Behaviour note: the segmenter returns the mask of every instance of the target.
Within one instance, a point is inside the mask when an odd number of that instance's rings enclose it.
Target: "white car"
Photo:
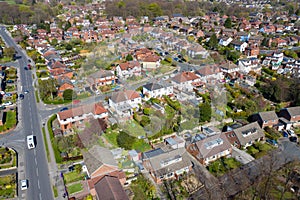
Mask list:
[[[35,148],[34,136],[32,135],[28,135],[27,138],[27,143],[28,149],[32,149]]]
[[[28,187],[28,183],[26,179],[22,180],[21,181],[21,190],[26,190]]]

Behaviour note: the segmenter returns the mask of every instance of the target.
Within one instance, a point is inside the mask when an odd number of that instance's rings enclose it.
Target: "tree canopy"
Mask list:
[[[227,28],[232,28],[232,22],[230,17],[229,17],[225,20],[224,25],[224,27]]]
[[[71,100],[76,99],[77,95],[76,92],[71,89],[67,89],[63,92],[63,96],[64,100]]]

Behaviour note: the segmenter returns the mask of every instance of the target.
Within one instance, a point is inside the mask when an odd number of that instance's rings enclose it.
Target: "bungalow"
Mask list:
[[[70,129],[73,128],[73,124],[78,126],[83,123],[83,122],[89,118],[98,119],[107,119],[108,115],[107,111],[99,101],[98,103],[94,104],[79,106],[80,107],[75,107],[71,109],[63,111],[57,113],[57,117],[61,130],[65,131]]]
[[[165,95],[169,95],[173,94],[173,85],[157,83],[149,83],[144,85],[143,84],[143,88],[142,92],[146,100],[147,100],[151,98],[160,98]]]
[[[87,151],[84,151],[83,154],[84,163],[86,164],[87,168],[88,174],[90,178],[88,181],[88,187],[92,196],[96,196],[97,194],[96,192],[97,188],[95,188],[95,187],[100,180],[104,177],[108,175],[110,176],[117,177],[118,180],[123,186],[126,181],[126,176],[124,172],[118,168],[118,165],[114,159],[112,154],[110,150],[102,147],[98,146],[95,145]]]
[[[140,104],[142,104],[142,99],[140,95],[135,91],[131,90],[128,90],[124,91],[114,92],[110,98],[109,99],[109,105],[110,109],[114,112],[116,112],[117,115],[123,118],[131,118],[133,113],[135,109],[138,109]]]
[[[127,62],[118,64],[116,68],[116,73],[119,78],[126,78],[134,76],[141,76],[141,64],[137,61],[129,61]]]
[[[293,126],[299,126],[300,124],[300,106],[296,106],[298,107],[292,107],[281,109],[278,115],[280,116],[278,117],[283,117],[293,123]]]
[[[178,74],[171,79],[171,84],[172,82],[173,86],[179,90],[181,90],[192,91],[194,87],[193,84],[200,83],[201,81],[200,77],[198,77],[195,73],[191,72],[183,72]]]
[[[198,160],[201,164],[206,165],[222,157],[230,157],[232,152],[232,147],[225,134],[221,132],[221,134],[214,135],[198,141],[187,146],[187,151]]]
[[[149,172],[151,176],[157,184],[158,183],[162,183],[164,179],[165,180],[172,179],[180,177],[183,173],[188,173],[192,168],[192,163],[185,149],[186,148],[179,148],[166,151],[160,148],[152,150],[143,153],[142,157],[143,165]]]
[[[256,142],[264,140],[264,138],[265,136],[263,131],[259,125],[258,122],[255,122],[248,124],[241,127],[233,130],[233,132],[236,136],[237,137],[242,148],[246,149],[249,145],[250,146]]]
[[[74,90],[72,89],[74,89],[74,85],[70,82],[64,82],[60,87],[59,85],[58,92],[58,96],[62,97],[63,96],[63,92],[68,89]]]

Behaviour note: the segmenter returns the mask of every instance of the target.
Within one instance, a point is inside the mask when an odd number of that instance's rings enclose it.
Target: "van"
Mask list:
[[[32,149],[35,148],[34,136],[32,135],[28,135],[27,138],[27,143],[28,149]]]

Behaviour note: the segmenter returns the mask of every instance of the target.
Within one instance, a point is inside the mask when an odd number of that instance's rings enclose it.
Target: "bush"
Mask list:
[[[142,116],[142,120],[140,122],[141,126],[144,127],[150,124],[151,122],[150,118],[146,116]]]
[[[249,155],[254,155],[258,153],[260,151],[255,148],[256,147],[251,146],[249,148],[248,146],[247,153],[251,154]]]

